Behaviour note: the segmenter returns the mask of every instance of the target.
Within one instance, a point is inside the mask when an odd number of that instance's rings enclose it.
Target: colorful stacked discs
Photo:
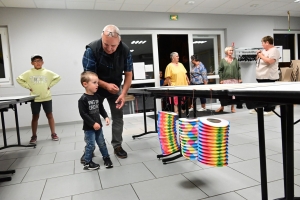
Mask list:
[[[202,117],[197,119],[199,120],[198,127],[199,132],[198,139],[198,161],[204,164],[215,166],[226,166],[228,163],[228,144],[229,122],[222,119],[210,117]]]
[[[168,155],[174,153],[180,149],[177,141],[176,132],[176,120],[178,119],[178,115],[176,113],[159,111],[158,114],[157,128],[158,134],[159,139],[162,152],[163,155]]]
[[[179,138],[181,146],[181,151],[183,156],[191,160],[195,160],[197,159],[198,135],[198,119],[191,119],[181,118],[178,120],[179,124],[179,129],[178,127],[179,133]]]

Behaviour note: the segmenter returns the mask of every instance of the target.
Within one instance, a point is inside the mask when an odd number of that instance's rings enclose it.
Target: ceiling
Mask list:
[[[155,12],[165,12],[174,14],[185,13],[233,14],[234,15],[254,15],[277,16],[287,16],[287,11],[289,11],[291,15],[300,17],[300,3],[294,3],[294,0],[190,0],[118,0],[0,0],[0,7],[36,8],[53,9],[72,9],[97,10],[130,11]]]

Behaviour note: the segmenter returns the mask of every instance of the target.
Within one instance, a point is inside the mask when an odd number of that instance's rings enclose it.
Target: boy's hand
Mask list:
[[[110,123],[110,121],[108,117],[106,119],[105,117],[106,125],[107,127]]]
[[[93,125],[93,127],[95,130],[99,130],[101,128],[100,124],[96,123]]]

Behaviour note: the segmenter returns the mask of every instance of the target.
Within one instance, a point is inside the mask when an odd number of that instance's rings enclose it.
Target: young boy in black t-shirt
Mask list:
[[[78,101],[79,112],[83,120],[84,139],[86,143],[85,149],[84,160],[84,169],[87,170],[99,169],[100,165],[93,162],[92,159],[93,152],[95,148],[95,141],[99,148],[104,160],[104,165],[108,168],[114,167],[110,159],[103,134],[102,127],[101,119],[100,118],[100,113],[105,120],[107,126],[110,121],[102,103],[99,103],[99,96],[96,92],[98,88],[98,75],[90,71],[86,71],[81,74],[81,83],[83,87],[84,87],[86,91],[81,97]]]

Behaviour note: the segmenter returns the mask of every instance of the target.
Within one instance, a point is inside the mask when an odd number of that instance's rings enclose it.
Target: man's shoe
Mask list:
[[[119,146],[115,148],[114,151],[115,155],[119,156],[117,157],[124,159],[122,158],[127,158],[127,152],[123,150],[124,149],[120,146]]]
[[[100,168],[100,165],[93,162],[94,161],[89,161],[91,162],[85,164],[84,166],[84,170],[95,170]]]
[[[105,157],[107,158],[103,158],[105,167],[108,168],[112,168],[113,166],[113,164],[110,158],[111,157]]]
[[[36,144],[37,142],[37,136],[32,136],[29,143],[32,144]]]
[[[199,108],[201,109],[197,109],[197,111],[207,111],[207,109],[205,108]]]
[[[51,137],[53,141],[58,141],[59,139],[59,138],[56,133],[52,133],[54,134],[51,134]]]

